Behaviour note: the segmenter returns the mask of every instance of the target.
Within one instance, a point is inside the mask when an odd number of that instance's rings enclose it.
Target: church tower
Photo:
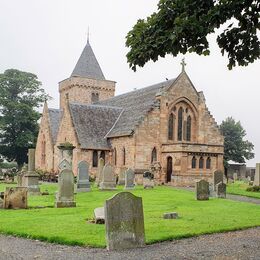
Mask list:
[[[70,77],[70,78],[64,80],[59,83],[60,103],[60,109],[63,109],[67,99],[70,102],[75,102],[87,104],[90,104],[113,97],[115,92],[115,83],[117,82],[106,80],[99,64],[88,40],[86,45],[82,52],[80,57]]]

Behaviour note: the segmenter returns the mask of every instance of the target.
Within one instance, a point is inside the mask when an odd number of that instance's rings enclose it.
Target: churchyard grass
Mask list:
[[[237,181],[235,182],[227,185],[227,193],[238,195],[246,196],[248,197],[259,198],[260,200],[260,192],[254,192],[246,191],[247,188],[251,186],[247,185],[249,184],[242,181]]]
[[[148,244],[156,242],[218,232],[241,229],[256,226],[260,226],[260,209],[259,205],[223,199],[211,198],[207,201],[196,201],[194,192],[182,190],[178,190],[170,187],[160,186],[150,190],[144,190],[140,185],[130,192],[143,198],[145,229],[146,243]],[[102,207],[105,200],[111,197],[118,192],[123,190],[123,186],[120,186],[117,191],[100,191],[92,187],[92,191],[87,193],[78,193],[76,196],[77,208],[54,208],[54,194],[57,188],[57,184],[41,184],[41,191],[49,190],[50,195],[46,196],[30,196],[28,202],[29,210],[0,210],[0,232],[4,234],[9,234],[63,244],[87,246],[100,247],[105,247],[105,226],[93,224],[86,221],[93,218],[93,212],[96,207]],[[163,219],[163,213],[174,211],[179,213],[180,219]],[[0,183],[0,191],[4,191],[6,185]]]

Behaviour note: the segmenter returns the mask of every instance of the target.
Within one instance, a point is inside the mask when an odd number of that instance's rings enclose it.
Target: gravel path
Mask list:
[[[0,260],[6,260],[12,259],[27,260],[35,259],[44,260],[51,259],[49,260],[86,259],[116,259],[120,260],[135,259],[170,259],[215,259],[217,260],[250,259],[260,260],[260,227],[245,230],[218,234],[208,235],[185,239],[169,242],[165,242],[147,246],[142,248],[131,250],[109,252],[104,249],[98,249],[78,247],[66,246],[59,245],[8,236],[0,236]]]

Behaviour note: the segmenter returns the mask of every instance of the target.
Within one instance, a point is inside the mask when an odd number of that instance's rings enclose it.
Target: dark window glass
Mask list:
[[[183,120],[183,109],[181,106],[178,111],[178,141],[182,141],[182,136]]]
[[[188,116],[187,121],[187,126],[186,135],[186,139],[187,141],[191,141],[191,116]]]
[[[103,158],[105,164],[105,151],[101,151],[100,156],[100,158]]]
[[[211,167],[211,159],[209,156],[206,161],[206,169],[210,169]]]
[[[173,140],[173,136],[174,122],[174,118],[173,114],[170,114],[168,124],[168,138],[169,140]]]
[[[157,152],[155,146],[152,151],[151,161],[152,163],[157,161]]]
[[[124,147],[123,149],[123,165],[125,165],[126,157],[126,152]]]
[[[199,168],[202,169],[203,169],[204,165],[204,161],[203,157],[200,157],[199,162]]]
[[[195,169],[196,167],[196,160],[195,156],[193,156],[192,161],[192,168]]]
[[[117,165],[117,152],[115,147],[113,151],[114,157],[114,165]]]
[[[91,102],[94,103],[99,101],[99,93],[92,93],[91,98]]]
[[[93,167],[97,167],[98,165],[98,153],[95,149],[93,152],[93,158],[92,165]]]

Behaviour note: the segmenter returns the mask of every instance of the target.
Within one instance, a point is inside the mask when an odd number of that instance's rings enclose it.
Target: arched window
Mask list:
[[[115,147],[113,150],[114,164],[116,167],[117,163],[117,152]]]
[[[104,165],[105,163],[105,151],[101,151],[100,154],[100,159],[101,157],[104,161]]]
[[[169,140],[173,140],[174,138],[174,130],[175,120],[175,116],[171,113],[169,117],[168,126],[168,138]]]
[[[204,165],[204,158],[202,157],[200,157],[199,162],[199,168],[202,169],[203,169]]]
[[[183,125],[183,109],[181,106],[178,111],[178,141],[182,141],[182,137]]]
[[[98,165],[98,151],[94,150],[93,152],[92,165],[93,167],[97,167]]]
[[[122,163],[123,161],[123,165],[125,165],[126,159],[126,152],[124,147],[123,146],[123,151],[121,152],[123,152],[122,156],[123,158]]]
[[[192,161],[192,169],[195,169],[196,167],[196,161],[197,161],[195,156],[193,156]]]
[[[94,103],[99,101],[99,93],[92,93],[91,96],[91,102]]]
[[[186,139],[187,141],[191,141],[191,116],[188,116],[187,121],[187,126],[186,135]]]
[[[211,167],[211,159],[209,156],[206,161],[206,169],[210,169]]]
[[[157,152],[155,146],[152,151],[151,157],[151,161],[152,163],[157,161]]]

